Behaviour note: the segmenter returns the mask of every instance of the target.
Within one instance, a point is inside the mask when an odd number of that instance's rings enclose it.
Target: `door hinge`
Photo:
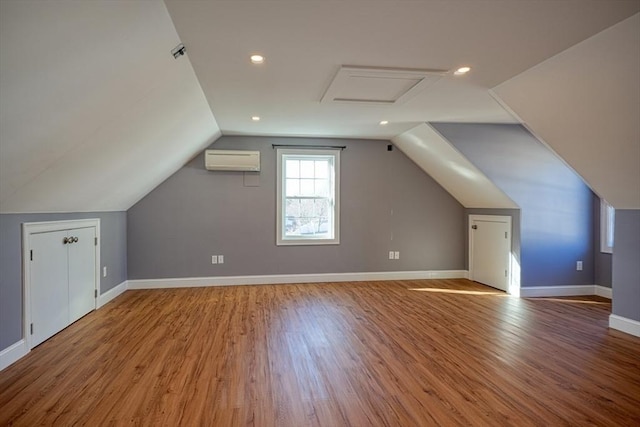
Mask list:
[[[30,250],[30,260],[33,261],[33,250]]]
[[[508,237],[508,232],[505,232],[505,239],[509,238]]]
[[[97,298],[98,297],[98,293],[97,289],[95,290],[94,291],[94,298]]]
[[[31,323],[30,326],[30,334],[33,335],[33,328],[34,330],[33,326],[33,323]]]
[[[97,246],[98,244],[98,239],[96,236],[94,239],[94,245]]]
[[[505,270],[505,277],[508,277],[508,272],[509,271]]]

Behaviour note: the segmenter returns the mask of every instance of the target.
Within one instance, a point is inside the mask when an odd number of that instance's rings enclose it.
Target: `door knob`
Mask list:
[[[71,243],[67,237],[64,237],[63,240],[63,244]]]
[[[78,242],[78,237],[73,237],[73,242],[75,242],[73,243]]]

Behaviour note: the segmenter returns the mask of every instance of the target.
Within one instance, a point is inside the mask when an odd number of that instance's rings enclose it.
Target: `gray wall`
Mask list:
[[[440,123],[434,127],[521,207],[521,286],[541,286],[594,284],[593,194],[580,178],[560,159],[520,125],[466,124]],[[583,261],[583,271],[576,271],[577,260]]]
[[[511,242],[511,252],[515,260],[520,263],[521,244],[520,229],[521,228],[520,221],[520,209],[497,209],[475,208],[470,208],[466,209],[465,234],[466,247],[468,248],[469,244],[469,223],[468,219],[469,215],[488,215],[511,216],[512,237]],[[467,269],[469,268],[468,249],[465,253],[465,264]]]
[[[640,210],[615,210],[615,224],[613,256],[613,301],[612,310],[613,314],[640,322]]]
[[[23,314],[22,283],[22,231],[21,224],[25,222],[34,222],[99,218],[101,222],[101,241],[100,246],[102,266],[107,266],[108,276],[100,280],[100,292],[103,293],[126,280],[127,275],[126,254],[126,212],[92,212],[88,213],[22,214],[0,214],[0,351],[22,339],[22,318]]]
[[[594,266],[595,284],[610,288],[612,287],[612,254],[601,252],[600,243],[600,200],[598,197],[594,197],[593,203],[594,231]]]
[[[261,151],[261,171],[257,177],[259,186],[245,186],[243,172],[212,172],[204,170],[203,155],[199,155],[134,206],[127,212],[128,234],[128,279],[139,279],[252,275],[460,269],[465,267],[464,208],[441,187],[398,150],[387,151],[388,141],[225,136],[211,146],[218,149],[249,149]],[[347,145],[341,156],[341,245],[280,247],[275,245],[276,179],[276,152],[270,144],[329,145]],[[225,264],[211,265],[211,255],[225,255]],[[400,260],[388,260],[389,250],[400,251]]]

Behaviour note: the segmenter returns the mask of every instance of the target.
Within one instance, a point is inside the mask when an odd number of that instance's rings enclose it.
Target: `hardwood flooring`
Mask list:
[[[585,426],[640,426],[640,339],[607,328],[610,301],[596,297],[540,299],[518,299],[466,280],[419,280],[322,284],[221,287],[161,290],[130,291],[56,335],[0,374],[0,425],[33,426],[37,425],[254,426]]]

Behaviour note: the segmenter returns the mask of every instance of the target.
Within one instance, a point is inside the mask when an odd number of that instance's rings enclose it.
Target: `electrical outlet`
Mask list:
[[[389,251],[389,259],[392,260],[394,259],[394,251]]]
[[[103,266],[103,277],[106,278],[107,276],[107,267],[105,266]]]
[[[394,259],[400,259],[400,253],[399,251],[395,251],[394,254]]]
[[[218,257],[215,255],[214,254],[211,258],[211,263],[213,264],[217,264],[218,262]]]
[[[224,264],[224,255],[219,255],[218,258],[218,264]]]
[[[581,261],[577,261],[576,266],[576,270],[578,271],[582,271],[583,269],[583,262]]]

